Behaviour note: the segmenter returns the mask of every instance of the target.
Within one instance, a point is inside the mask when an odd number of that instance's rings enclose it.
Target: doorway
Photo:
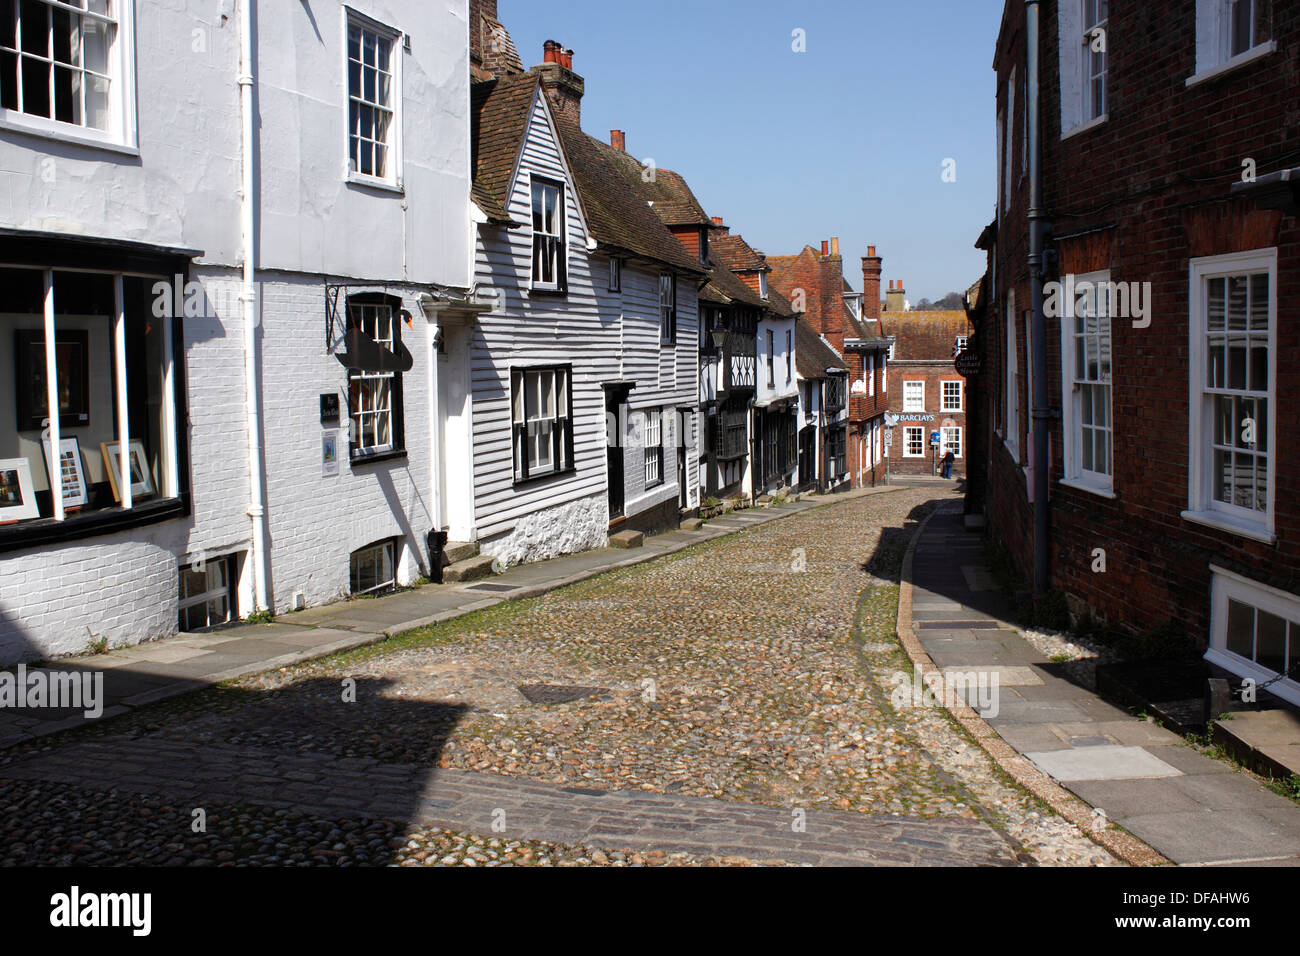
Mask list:
[[[607,473],[609,520],[611,525],[621,522],[625,515],[625,491],[623,433],[623,410],[625,406],[626,387],[605,385],[605,414],[607,437]]]

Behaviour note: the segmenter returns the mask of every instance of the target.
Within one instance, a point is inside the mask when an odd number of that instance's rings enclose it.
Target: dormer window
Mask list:
[[[767,277],[766,273],[759,273],[759,285],[761,298],[768,299],[769,295],[768,290]]]

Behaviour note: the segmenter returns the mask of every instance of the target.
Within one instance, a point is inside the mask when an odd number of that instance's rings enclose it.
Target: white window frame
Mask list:
[[[954,451],[954,459],[963,459],[963,430],[961,426],[941,426],[940,458],[944,457],[952,444],[952,437],[956,437],[956,447]]]
[[[535,291],[554,292],[564,291],[567,275],[568,245],[567,222],[567,191],[564,183],[544,177],[529,175],[530,279],[530,288]],[[537,215],[534,209],[534,195],[539,188],[543,190],[554,190],[556,195],[554,232],[539,231],[537,227]],[[537,271],[538,261],[537,245],[539,238],[555,240],[553,271],[553,278],[549,281],[540,278]]]
[[[345,5],[342,18],[343,66],[343,158],[346,182],[398,191],[403,191],[403,146],[402,142],[403,112],[403,32],[371,18]],[[391,108],[359,98],[358,102],[373,108],[391,109],[392,116],[387,143],[389,166],[385,176],[362,173],[359,167],[353,171],[351,164],[351,109],[354,96],[351,88],[350,67],[351,61],[349,35],[354,26],[363,32],[362,43],[366,32],[387,38],[391,45]],[[360,93],[364,94],[364,68]]]
[[[902,437],[902,457],[907,458],[922,458],[926,457],[926,430],[924,426],[904,426]],[[921,451],[913,453],[910,449],[912,444],[908,437],[913,432],[920,434],[919,445]]]
[[[665,484],[665,459],[663,439],[663,408],[652,408],[645,411],[644,434],[643,438],[645,486],[647,490]]]
[[[1005,208],[1004,196],[1007,190],[1004,173],[1005,167],[1005,156],[1007,149],[1005,123],[1005,108],[998,110],[996,123],[997,153],[997,192],[995,196],[995,208],[999,224]]]
[[[1300,596],[1256,582],[1211,563],[1210,568],[1212,573],[1210,646],[1205,655],[1206,660],[1244,678],[1250,678],[1261,684],[1278,676],[1278,672],[1270,670],[1247,658],[1228,650],[1226,644],[1229,600],[1235,600],[1292,622],[1288,630],[1288,641],[1300,640]],[[1268,687],[1269,692],[1290,703],[1300,705],[1300,683],[1287,677]],[[1284,652],[1284,662],[1289,659],[1289,653]]]
[[[1275,40],[1260,40],[1256,36],[1254,45],[1235,56],[1231,54],[1231,24],[1232,0],[1196,0],[1196,48],[1195,73],[1185,81],[1186,86],[1190,87],[1241,67],[1276,51],[1278,47]]]
[[[398,570],[398,549],[396,540],[388,540],[361,547],[349,555],[349,594],[356,595],[377,594],[396,587]],[[377,553],[383,554],[388,561],[390,576],[386,581],[380,582],[368,588],[357,590],[353,590],[353,574],[352,563],[356,560],[362,560]]]
[[[105,16],[74,8],[56,0],[39,0],[47,7],[64,9],[74,16],[78,15],[116,24],[116,32],[108,54],[109,102],[110,116],[108,128],[104,130],[13,110],[0,108],[0,127],[50,139],[68,141],[138,156],[138,140],[135,63],[135,5],[129,0],[113,0],[114,14]]]
[[[964,387],[964,381],[960,379],[949,379],[941,381],[940,412],[963,412],[965,392]],[[954,385],[956,389],[956,400],[955,405],[949,401],[949,393]]]
[[[1107,376],[1092,380],[1085,369],[1085,379],[1076,378],[1076,362],[1079,340],[1074,323],[1078,301],[1066,301],[1064,314],[1060,317],[1062,408],[1064,459],[1062,484],[1113,499],[1114,445],[1115,430],[1114,413],[1114,327],[1111,304],[1106,301],[1105,310],[1108,331],[1110,371]],[[1108,470],[1104,472],[1084,468],[1082,451],[1083,431],[1085,427],[1093,431],[1108,432]],[[1083,425],[1082,406],[1083,388],[1103,386],[1107,389],[1106,408],[1107,426]],[[1110,271],[1102,271],[1076,276],[1076,284],[1091,283],[1095,289],[1109,288]],[[1098,339],[1099,361],[1102,333],[1090,333]],[[1093,300],[1100,306],[1102,298],[1096,295]]]
[[[237,613],[233,583],[235,560],[229,556],[213,560],[208,560],[201,570],[191,564],[183,565],[180,570],[182,582],[186,573],[200,573],[206,576],[206,591],[186,597],[181,597],[178,584],[178,623],[185,611],[198,607],[208,606],[208,623],[202,627],[188,630],[182,629],[182,633],[201,632],[234,621]],[[214,621],[210,605],[224,601],[226,610],[225,617]],[[219,571],[222,580],[214,587],[212,574]]]
[[[1084,42],[1084,3],[1089,0],[1062,0],[1058,5],[1058,50],[1060,89],[1060,136],[1063,140],[1103,124],[1108,121],[1108,112],[1089,119],[1084,87],[1084,76],[1087,60],[1083,53],[1088,49]],[[1110,39],[1107,35],[1107,50],[1109,55]]]
[[[864,370],[866,376],[868,395],[875,396],[875,356],[873,352],[867,356],[867,363]]]
[[[1081,36],[1082,100],[1082,117],[1085,123],[1099,120],[1108,113],[1109,84],[1108,80],[1109,18],[1101,15],[1101,6],[1109,0],[1082,0]],[[1095,100],[1094,81],[1101,79],[1102,91],[1102,101],[1100,110]],[[1092,47],[1099,30],[1103,39],[1103,50],[1098,54],[1093,54]],[[1100,55],[1101,70],[1097,72],[1095,55]]]
[[[1228,531],[1245,537],[1270,543],[1275,541],[1275,505],[1278,444],[1276,424],[1277,404],[1277,248],[1270,248],[1218,256],[1192,259],[1189,265],[1189,416],[1188,509],[1181,514],[1187,520]],[[1266,472],[1267,492],[1266,511],[1260,512],[1213,499],[1211,434],[1212,418],[1207,409],[1213,394],[1206,386],[1206,285],[1211,278],[1263,273],[1269,276],[1268,375],[1267,467]]]
[[[1017,320],[1015,297],[1015,290],[1009,290],[1007,304],[1005,348],[1004,444],[1014,461],[1019,463],[1019,378],[1016,324]]]
[[[794,357],[793,334],[792,330],[786,329],[786,336],[785,362],[786,368],[786,384],[793,382],[794,372]]]
[[[957,336],[954,351],[954,359],[969,347],[969,336],[962,336]]]
[[[924,412],[926,407],[926,389],[924,380],[903,380],[903,394],[902,412]]]

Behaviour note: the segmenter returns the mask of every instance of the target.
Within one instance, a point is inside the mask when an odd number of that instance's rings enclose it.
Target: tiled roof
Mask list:
[[[712,256],[733,271],[770,271],[764,256],[750,247],[740,235],[730,234],[728,235],[716,235],[710,239],[710,248]]]
[[[807,320],[801,317],[795,322],[796,348],[796,368],[800,377],[807,379],[824,378],[828,368],[845,368],[844,361],[813,329]]]
[[[628,252],[634,253],[694,274],[704,273],[697,258],[687,252],[636,190],[630,189],[622,167],[627,154],[586,134],[565,116],[556,113],[555,122],[565,154],[576,183],[589,229],[598,242]]]
[[[575,183],[588,228],[597,241],[627,253],[638,255],[699,275],[703,271],[695,257],[689,255],[635,189],[628,189],[629,182],[619,167],[623,153],[583,133],[571,120],[560,114],[553,115],[559,141]],[[506,207],[513,174],[538,83],[538,75],[529,72],[472,85],[474,200],[493,223],[511,223]]]
[[[765,308],[769,305],[753,290],[724,265],[718,264],[710,272],[710,281],[700,293],[700,298],[708,301],[727,305],[737,302],[757,308]]]
[[[923,360],[952,360],[957,336],[970,336],[973,331],[966,311],[887,311],[883,313],[880,322],[882,333],[893,336],[896,342],[894,361]]]
[[[512,176],[538,83],[535,76],[521,74],[473,84],[471,88],[473,199],[491,222],[505,224],[513,223],[506,208]]]
[[[766,304],[770,311],[783,318],[790,318],[796,316],[792,303],[781,293],[769,284],[768,289],[769,297]]]

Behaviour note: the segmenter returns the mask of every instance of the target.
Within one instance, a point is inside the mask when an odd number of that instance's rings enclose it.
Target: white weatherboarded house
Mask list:
[[[476,298],[490,307],[447,341],[447,364],[467,367],[472,397],[472,488],[456,509],[474,522],[450,529],[505,566],[603,546],[611,532],[625,529],[651,532],[677,527],[682,510],[698,505],[697,294],[704,272],[619,176],[604,145],[581,132],[577,115],[584,82],[554,55],[559,45],[548,44],[548,62],[525,74],[518,63],[498,63],[473,90],[475,201],[482,214],[476,242]]]

